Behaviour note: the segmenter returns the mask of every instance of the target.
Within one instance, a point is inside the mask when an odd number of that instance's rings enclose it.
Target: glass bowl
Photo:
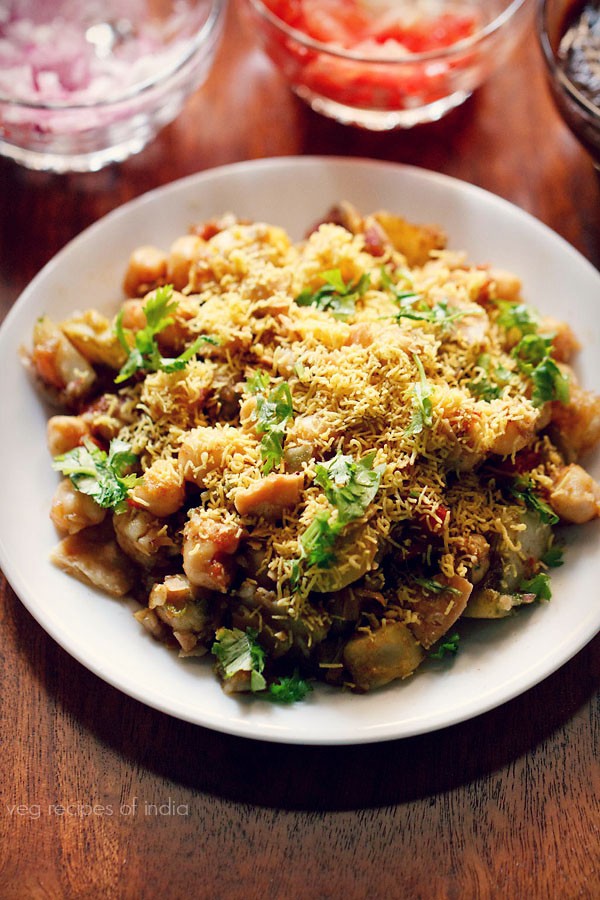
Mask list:
[[[557,108],[566,123],[574,134],[591,155],[595,166],[600,170],[600,74],[598,70],[598,48],[600,44],[600,11],[597,2],[573,3],[573,0],[538,0],[537,15],[537,30],[541,48],[545,60],[549,86]]]
[[[161,129],[178,115],[188,95],[205,81],[220,39],[226,0],[63,0],[5,0],[0,5],[0,153],[32,169],[57,172],[97,170],[110,163],[121,161],[142,149]]]
[[[315,110],[340,122],[378,131],[410,127],[438,119],[459,105],[495,71],[505,63],[529,21],[530,0],[344,0],[245,0],[247,12],[265,50],[282,72],[295,93]]]

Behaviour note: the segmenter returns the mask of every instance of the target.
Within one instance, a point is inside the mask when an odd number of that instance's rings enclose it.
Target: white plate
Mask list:
[[[182,660],[147,636],[131,615],[131,606],[105,597],[61,573],[47,561],[57,537],[47,515],[57,476],[51,470],[44,437],[47,412],[18,361],[17,348],[29,340],[35,319],[44,312],[59,319],[79,307],[115,310],[126,260],[133,247],[147,242],[167,247],[193,223],[226,211],[284,226],[297,239],[338,199],[350,199],[364,213],[384,206],[418,222],[437,222],[447,230],[452,248],[468,250],[471,260],[513,270],[523,278],[525,299],[545,313],[568,319],[585,344],[576,366],[587,387],[600,387],[599,273],[563,240],[524,212],[480,189],[441,175],[398,165],[367,161],[306,157],[247,162],[209,171],[160,188],[116,210],[75,239],[48,264],[24,292],[0,329],[0,393],[2,408],[2,441],[0,445],[0,563],[12,586],[41,626],[66,650],[94,673],[132,697],[183,720],[246,737],[291,743],[342,744],[378,741],[431,731],[473,717],[522,693],[565,663],[596,634],[600,627],[597,587],[600,582],[599,524],[570,530],[566,564],[552,573],[553,599],[510,619],[470,627],[452,664],[427,664],[410,680],[362,697],[320,687],[303,703],[286,708],[251,699],[239,701],[224,696],[206,661]],[[598,478],[599,455],[588,462]]]

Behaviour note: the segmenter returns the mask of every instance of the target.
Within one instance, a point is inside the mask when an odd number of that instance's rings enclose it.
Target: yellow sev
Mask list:
[[[175,456],[187,432],[199,426],[218,427],[226,422],[254,440],[254,451],[232,445],[222,466],[206,474],[201,501],[210,508],[223,509],[237,518],[251,540],[264,548],[263,570],[275,581],[282,609],[295,616],[318,620],[322,612],[307,599],[316,573],[307,573],[303,591],[290,590],[291,563],[299,557],[299,537],[318,512],[330,507],[314,478],[316,462],[340,452],[358,459],[375,450],[374,464],[385,467],[377,495],[357,527],[355,545],[344,550],[348,556],[365,553],[365,542],[377,545],[370,581],[376,588],[378,558],[396,541],[404,523],[427,520],[442,540],[440,567],[444,575],[465,574],[471,561],[467,536],[486,532],[507,548],[519,548],[519,510],[501,495],[492,479],[482,483],[474,467],[488,458],[510,425],[532,436],[542,423],[540,411],[530,402],[526,380],[516,369],[504,332],[497,326],[496,287],[488,270],[469,265],[462,254],[434,250],[426,265],[410,269],[401,254],[391,250],[379,259],[365,251],[364,238],[333,224],[324,225],[297,245],[272,225],[236,225],[212,240],[212,251],[193,267],[186,295],[184,326],[190,342],[199,334],[210,335],[218,342],[201,348],[202,357],[178,373],[153,373],[144,379],[133,422],[123,427],[120,436],[141,453],[144,467],[160,456]],[[257,369],[268,374],[273,385],[285,381],[290,387],[295,415],[287,428],[284,446],[286,454],[310,445],[310,457],[303,460],[304,486],[300,502],[275,523],[236,514],[234,492],[261,479],[260,434],[226,411],[221,398],[227,390],[244,399],[244,382]],[[367,275],[370,282],[351,317],[337,318],[329,312],[294,302],[303,289],[318,290],[330,270],[338,270],[347,285]],[[388,281],[413,291],[430,309],[440,304],[455,317],[441,323],[398,317],[399,303]],[[510,373],[500,397],[485,401],[472,393],[468,384],[481,375],[483,357]],[[432,420],[419,431],[411,430],[422,372],[426,384]],[[385,612],[392,618],[414,616],[400,601]]]

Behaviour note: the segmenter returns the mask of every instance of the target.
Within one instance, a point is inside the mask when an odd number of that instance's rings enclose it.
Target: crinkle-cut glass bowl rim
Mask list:
[[[391,56],[366,56],[332,44],[319,41],[286,23],[264,5],[263,0],[246,0],[256,13],[287,37],[302,45],[307,49],[348,61],[373,65],[388,65],[397,67],[412,66],[419,63],[442,59],[447,59],[473,48],[484,42],[512,20],[520,10],[528,5],[531,0],[514,0],[499,14],[474,34],[443,48],[420,53],[411,53],[405,57]]]
[[[45,102],[29,101],[0,92],[0,104],[26,109],[52,112],[61,111],[88,111],[96,109],[108,109],[136,98],[143,94],[164,86],[175,76],[182,72],[209,43],[209,39],[216,30],[227,6],[227,0],[210,0],[210,9],[204,22],[198,31],[190,41],[183,56],[167,69],[162,69],[156,74],[130,86],[124,91],[99,100],[80,101],[75,103],[68,100]]]

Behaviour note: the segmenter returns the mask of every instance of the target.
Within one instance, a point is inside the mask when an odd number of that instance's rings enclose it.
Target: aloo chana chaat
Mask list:
[[[600,441],[600,397],[580,385],[570,364],[579,344],[568,324],[545,317],[526,303],[518,276],[467,260],[466,253],[450,250],[440,227],[415,225],[386,210],[364,215],[343,201],[297,243],[279,226],[239,220],[232,214],[200,223],[166,249],[140,245],[124,267],[123,294],[112,318],[90,308],[60,322],[38,319],[26,362],[43,390],[61,410],[48,421],[48,442],[54,468],[61,476],[49,513],[62,537],[51,558],[63,570],[113,596],[134,596],[141,606],[134,616],[151,635],[185,657],[209,655],[226,692],[248,692],[285,702],[304,698],[314,679],[362,693],[410,675],[428,658],[458,651],[461,619],[502,618],[551,595],[550,570],[563,562],[557,526],[586,523],[600,515],[600,486],[579,462]]]

